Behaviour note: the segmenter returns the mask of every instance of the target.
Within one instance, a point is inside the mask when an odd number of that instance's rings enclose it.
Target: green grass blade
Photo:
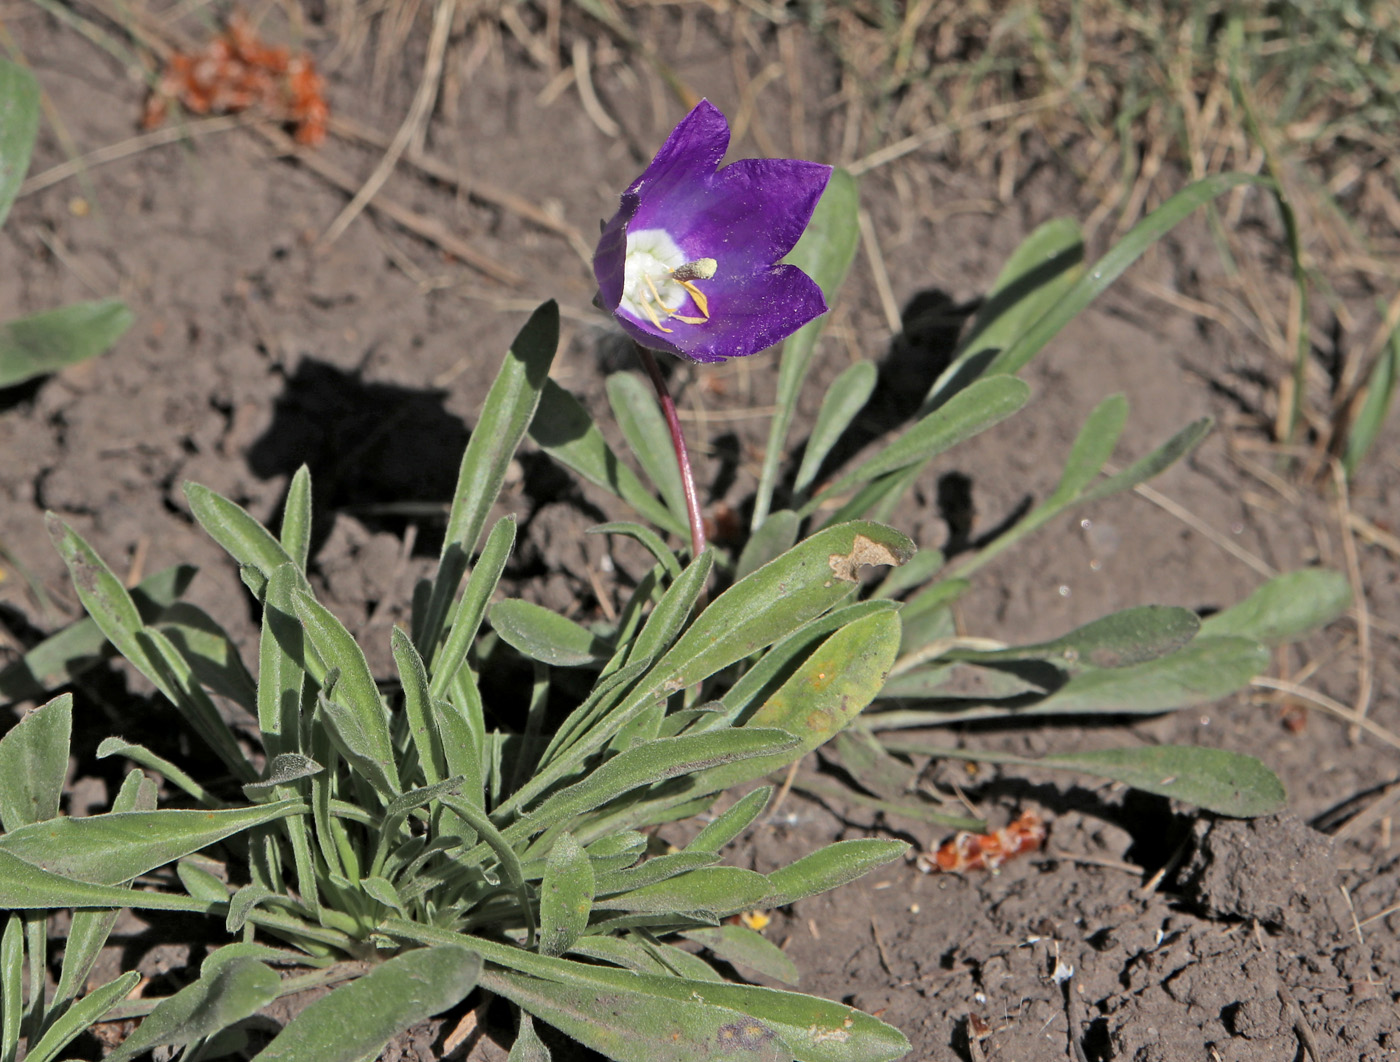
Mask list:
[[[1370,372],[1365,385],[1365,397],[1347,434],[1343,458],[1343,466],[1349,479],[1354,478],[1365,456],[1372,446],[1389,414],[1400,378],[1400,327],[1392,331],[1387,344]]]

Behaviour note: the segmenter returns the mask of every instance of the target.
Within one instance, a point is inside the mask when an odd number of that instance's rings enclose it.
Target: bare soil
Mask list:
[[[131,580],[176,563],[201,569],[190,595],[254,652],[254,615],[231,563],[191,520],[179,485],[198,480],[273,520],[294,467],[311,465],[321,517],[314,557],[317,590],[387,670],[389,626],[404,621],[412,582],[430,564],[461,452],[502,352],[531,307],[559,298],[566,328],[554,375],[608,425],[604,374],[622,366],[583,258],[558,223],[588,235],[685,110],[650,63],[568,10],[558,40],[524,8],[520,35],[491,18],[463,17],[449,44],[442,94],[426,130],[426,151],[464,176],[454,189],[402,165],[379,194],[434,220],[519,281],[507,284],[372,212],[327,248],[317,242],[348,196],[250,127],[211,133],[137,152],[21,198],[0,238],[0,317],[111,293],[128,299],[138,323],[108,356],[0,395],[0,652],[12,656],[78,614],[61,563],[42,530],[45,509],[62,515]],[[1291,811],[1257,822],[1214,821],[1156,798],[1022,770],[938,768],[995,825],[1030,807],[1052,821],[1049,847],[994,874],[928,875],[902,864],[781,913],[768,931],[800,965],[803,989],[853,1002],[905,1030],[917,1060],[1373,1060],[1400,1057],[1399,912],[1400,850],[1392,836],[1398,752],[1372,736],[1263,694],[1147,721],[967,729],[941,739],[1024,754],[1125,743],[1194,742],[1257,754],[1285,779]],[[1036,394],[1028,410],[949,455],[893,521],[927,547],[974,543],[1052,485],[1084,414],[1109,393],[1126,392],[1134,410],[1118,463],[1127,464],[1197,415],[1217,416],[1217,433],[1154,486],[1229,543],[1275,570],[1316,563],[1345,567],[1347,530],[1328,490],[1280,477],[1261,435],[1283,367],[1236,318],[1194,316],[1187,301],[1234,294],[1202,221],[1192,218],[1059,338],[1025,373]],[[804,412],[814,413],[822,384],[857,357],[880,361],[883,385],[861,426],[870,436],[891,429],[931,378],[959,318],[1026,233],[1052,216],[1088,217],[1074,156],[1027,135],[1011,181],[989,161],[931,147],[870,171],[861,187],[880,253],[860,257],[825,337]],[[967,631],[1011,641],[1046,638],[1114,609],[1151,601],[1217,609],[1250,592],[1263,575],[1176,516],[1131,494],[1059,521],[985,570],[961,615]],[[739,131],[732,155],[790,154],[848,165],[888,141],[878,113],[854,106],[834,60],[796,21],[779,29],[744,6],[638,9],[634,28],[687,85],[721,105]],[[615,603],[612,569],[636,567],[640,558],[579,532],[616,510],[528,453],[502,499],[524,528],[510,588],[587,619]],[[37,72],[50,106],[31,174],[135,134],[145,88],[122,63],[35,7],[6,5],[0,19]],[[774,357],[673,370],[710,505],[741,509],[754,488],[774,385]],[[1371,720],[1400,732],[1400,584],[1394,555],[1356,541],[1371,626],[1366,654],[1350,619],[1277,656],[1277,669],[1350,706],[1369,672]],[[427,41],[425,18],[396,47],[388,14],[357,47],[332,31],[337,14],[312,3],[304,30],[327,75],[332,114],[392,135],[410,106]],[[895,834],[926,848],[942,838],[928,826],[792,796],[736,848],[733,861],[766,870],[838,837]],[[119,765],[90,758],[102,736],[159,728],[170,719],[120,672],[102,670],[81,685],[71,814],[104,807]],[[1395,422],[1351,489],[1350,508],[1384,529],[1400,516]],[[1265,203],[1241,214],[1273,293],[1285,290],[1285,255]],[[315,156],[364,180],[380,152],[338,133]],[[456,1017],[412,1031],[384,1057],[438,1060]],[[575,40],[591,45],[591,89],[617,129],[601,129],[568,76]],[[178,975],[184,960],[135,926],[124,957]],[[487,1035],[468,1036],[452,1057],[504,1057],[486,1012]],[[495,193],[502,188],[556,220],[544,227]],[[907,318],[903,339],[892,340],[888,301]],[[1370,291],[1340,292],[1370,314]]]

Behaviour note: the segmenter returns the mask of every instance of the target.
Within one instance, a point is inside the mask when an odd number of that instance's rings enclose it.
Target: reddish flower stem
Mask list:
[[[691,534],[692,556],[699,557],[706,547],[706,537],[688,452],[674,400],[670,394],[653,353],[637,343],[636,348],[640,359],[657,393],[663,413],[669,428],[680,471]]]

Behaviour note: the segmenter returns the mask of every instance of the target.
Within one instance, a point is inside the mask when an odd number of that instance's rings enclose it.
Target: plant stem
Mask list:
[[[691,533],[692,557],[699,557],[706,547],[706,537],[688,452],[675,404],[662,376],[653,353],[648,349],[638,344],[635,349],[656,391],[669,428],[674,449],[677,457]]]

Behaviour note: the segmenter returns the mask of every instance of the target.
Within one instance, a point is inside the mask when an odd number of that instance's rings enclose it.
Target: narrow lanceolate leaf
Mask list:
[[[871,870],[901,857],[909,848],[905,842],[873,838],[863,838],[836,842],[768,875],[770,891],[762,903],[766,907],[784,906],[802,898],[824,892],[863,876]]]
[[[1030,388],[1022,381],[1012,376],[994,376],[976,382],[958,393],[945,404],[922,418],[899,437],[833,483],[819,498],[808,503],[799,512],[805,516],[814,512],[825,498],[893,472],[922,463],[1001,421],[1021,408],[1029,398]]]
[[[679,468],[669,431],[654,394],[638,377],[626,372],[610,374],[606,384],[609,402],[619,427],[643,470],[660,492],[668,507],[679,517],[686,515],[687,509]]]
[[[686,851],[717,852],[746,829],[766,808],[773,792],[772,786],[762,786],[750,792],[704,827],[686,847]]]
[[[567,952],[584,932],[592,908],[595,884],[591,860],[570,833],[563,833],[547,856],[545,871],[540,887],[540,929],[539,950],[545,955],[558,956]]]
[[[538,407],[558,343],[559,315],[557,304],[551,299],[534,311],[513,342],[490,389],[462,459],[438,569],[421,623],[416,626],[417,644],[423,656],[431,661],[451,606],[491,508],[502,487],[508,466]]]
[[[483,967],[479,956],[463,947],[451,944],[405,952],[374,967],[364,976],[321,997],[296,1016],[266,1048],[255,1056],[254,1062],[356,1062],[376,1056],[393,1037],[409,1027],[458,1003],[475,987]]]
[[[1204,620],[1201,625],[1201,636],[1229,635],[1249,638],[1270,646],[1287,644],[1328,623],[1342,614],[1351,604],[1351,592],[1347,578],[1341,573],[1326,569],[1303,569],[1281,575],[1267,582],[1243,601]]]
[[[1083,274],[1083,240],[1076,222],[1061,218],[1045,223],[1032,232],[1009,257],[963,339],[952,362],[931,387],[920,413],[928,412],[982,375],[995,355],[1012,344],[1061,300]]]
[[[200,683],[216,694],[227,698],[252,714],[256,714],[256,683],[243,664],[237,648],[225,630],[203,610],[187,602],[174,602],[162,615],[155,626],[162,631],[184,658]]]
[[[53,1062],[72,1040],[99,1021],[118,1004],[127,998],[141,978],[141,974],[134,969],[89,992],[67,1009],[47,1028],[38,1042],[26,1055],[26,1062]]]
[[[0,59],[0,223],[4,222],[23,182],[37,134],[40,112],[40,94],[38,84],[32,73],[18,64]]]
[[[770,890],[769,882],[763,875],[736,867],[719,866],[700,868],[624,893],[597,900],[594,907],[603,910],[671,914],[715,920],[759,905]]]
[[[575,667],[596,666],[605,661],[611,650],[607,643],[577,623],[547,608],[523,600],[511,599],[496,603],[490,610],[491,625],[501,639],[528,658],[556,667]]]
[[[71,694],[63,694],[30,713],[0,738],[0,827],[9,832],[29,824],[51,819],[57,816],[68,764],[73,699]]]
[[[674,580],[654,609],[634,641],[628,653],[628,661],[634,661],[653,658],[669,647],[693,612],[695,605],[707,584],[714,560],[713,552],[707,551],[693,561]]]
[[[85,617],[45,639],[0,672],[0,700],[40,699],[53,689],[63,685],[98,663],[107,640],[92,617]],[[162,611],[185,592],[196,571],[192,565],[177,565],[149,576],[130,592],[145,623],[155,622]]]
[[[828,741],[851,722],[875,697],[883,685],[900,646],[900,625],[897,613],[882,610],[848,624],[823,642],[745,722],[745,727],[773,727],[795,735],[797,746],[771,756],[714,768],[696,776],[693,787],[696,794],[724,789],[763,776],[792,762]]]
[[[708,1005],[701,1000],[661,1000],[622,989],[607,991],[550,981],[517,973],[491,970],[482,976],[482,985],[614,1062],[691,1062],[702,1057],[709,1062],[786,1062],[794,1056],[771,1028],[761,1021],[725,1008]]]
[[[1164,796],[1225,816],[1250,817],[1275,813],[1286,805],[1286,793],[1278,777],[1255,757],[1208,747],[1167,745],[1138,748],[1092,750],[1037,757],[1007,756],[999,753],[939,747],[917,740],[885,739],[889,748],[906,753],[1068,771],[1116,781],[1146,792]]]
[[[987,372],[1013,373],[1018,371],[1064,327],[1105,290],[1154,243],[1197,209],[1229,190],[1246,183],[1267,184],[1266,180],[1249,174],[1225,173],[1205,178],[1187,186],[1133,227],[1030,326],[994,358],[988,366]]]
[[[68,567],[73,584],[84,607],[116,649],[148,677],[152,678],[153,664],[137,637],[145,625],[133,599],[122,584],[85,540],[56,515],[48,514],[46,524],[49,534]],[[171,692],[162,690],[169,697]]]
[[[825,459],[855,418],[868,402],[878,380],[878,370],[873,362],[862,361],[849,366],[833,382],[825,395],[803,452],[803,457],[794,481],[794,490],[804,493],[815,480]]]
[[[800,974],[796,965],[779,947],[753,930],[741,925],[723,925],[715,927],[702,927],[686,931],[680,935],[707,948],[722,960],[742,966],[787,984],[795,985],[799,982]]]
[[[797,739],[784,732],[770,729],[745,728],[708,734],[697,734],[657,740],[635,746],[611,758],[577,782],[549,796],[534,810],[505,829],[503,834],[513,843],[535,832],[569,820],[634,789],[683,775],[692,774],[709,767],[754,757],[784,753],[797,746]]]
[[[3,934],[0,938],[0,1062],[14,1062],[19,1042],[23,1012],[24,920],[18,913],[11,913],[6,920]]]
[[[1026,703],[1022,696],[1005,705],[995,701],[961,700],[933,701],[925,708],[883,712],[872,718],[872,726],[879,730],[941,725],[978,719],[1081,714],[1153,714],[1212,701],[1240,689],[1268,667],[1269,651],[1251,639],[1199,636],[1185,648],[1173,654],[1128,667],[1080,672],[1046,697]]]
[[[103,353],[128,330],[135,317],[121,301],[114,298],[68,305],[0,323],[0,387],[8,387],[34,377],[55,372]]]
[[[462,597],[453,617],[446,641],[437,657],[432,662],[430,692],[433,699],[440,699],[446,696],[478,632],[488,604],[495,590],[510,554],[516,537],[517,523],[514,515],[508,515],[497,522],[490,532],[463,591]]]
[[[261,962],[248,958],[217,965],[210,972],[159,1003],[141,1023],[107,1058],[110,1062],[125,1062],[158,1047],[178,1047],[211,1035],[254,1014],[277,997],[281,981],[276,972]]]
[[[915,552],[914,542],[891,528],[867,522],[854,522],[822,530],[723,592],[687,630],[657,666],[664,691],[682,689],[784,637],[805,622],[826,611],[856,589],[859,569],[865,565],[899,565]]]
[[[295,569],[295,562],[275,536],[241,507],[206,487],[193,483],[185,483],[184,492],[192,513],[203,528],[243,567],[255,571],[263,583],[263,588],[275,569],[283,564],[292,564]]]
[[[797,542],[802,520],[795,511],[784,509],[772,513],[750,536],[741,553],[734,574],[735,579],[741,579],[779,556],[791,548]]]
[[[292,603],[311,643],[327,666],[339,670],[339,678],[327,698],[333,726],[347,746],[346,751],[373,764],[384,785],[395,794],[401,791],[394,751],[389,732],[388,713],[362,650],[349,632],[332,613],[307,593],[293,593]]]
[[[941,659],[986,663],[1023,660],[1045,660],[1069,670],[1121,668],[1161,657],[1182,648],[1195,637],[1201,626],[1199,618],[1192,610],[1170,606],[1139,606],[1105,616],[1056,639],[1035,645],[988,651],[956,650],[945,654]]]
[[[302,465],[297,470],[289,484],[285,502],[280,537],[280,543],[300,572],[305,572],[310,550],[312,531],[312,494],[310,472],[306,465]]]
[[[552,300],[543,303],[530,317],[512,343],[483,406],[462,461],[447,530],[444,549],[455,543],[468,555],[473,553],[489,511],[501,489],[510,461],[533,418],[558,345],[559,313],[557,304]]]
[[[252,808],[214,811],[159,810],[109,814],[80,818],[60,818],[30,825],[0,836],[0,851],[43,870],[66,877],[102,885],[117,885],[238,833],[307,810],[300,801],[288,800]]]
[[[425,780],[430,786],[445,780],[445,762],[441,739],[429,690],[426,669],[409,636],[395,625],[390,640],[404,695],[404,710],[409,723],[409,730]]]
[[[802,1062],[892,1062],[910,1051],[908,1040],[897,1030],[856,1009],[816,997],[768,988],[652,975],[543,956],[492,940],[467,938],[489,963],[560,984],[590,989],[594,999],[616,992],[647,996],[666,1005],[687,1002],[725,1008],[756,1019],[773,1030],[792,1053],[781,1056]],[[392,936],[432,943],[452,939],[452,933],[391,918],[381,927]],[[487,988],[507,994],[489,974],[482,979]],[[694,1054],[641,1056],[694,1059]]]
[[[804,233],[785,261],[798,266],[819,285],[829,305],[833,306],[855,255],[859,237],[859,200],[856,180],[849,172],[835,169]],[[783,342],[774,410],[750,528],[757,529],[767,520],[780,461],[787,450],[787,436],[796,410],[797,400],[812,363],[817,339],[827,320],[822,316],[804,326]]]
[[[257,688],[257,715],[266,753],[273,755],[300,750],[302,739],[301,723],[303,690],[306,684],[308,647],[304,630],[296,618],[291,596],[299,590],[304,578],[292,563],[285,563],[274,569],[265,589],[262,625],[259,644],[259,674]]]
[[[1046,501],[1047,507],[1068,503],[1091,483],[1111,456],[1126,423],[1129,407],[1126,398],[1120,394],[1114,394],[1103,400],[1086,418],[1075,440],[1056,489]]]
[[[1132,488],[1156,476],[1194,449],[1209,433],[1213,425],[1212,418],[1199,418],[1179,431],[1163,444],[1125,469],[1086,488],[1079,497],[1083,501],[1098,500]]]
[[[93,884],[51,873],[0,848],[0,909],[24,910],[75,907],[119,908],[124,907],[207,913],[209,907],[207,903],[189,897],[133,890],[116,886]]]
[[[630,468],[618,460],[589,414],[576,398],[550,379],[545,384],[535,416],[529,430],[530,438],[555,460],[594,484],[610,491],[628,503],[640,515],[663,530],[681,536],[688,534],[686,523],[653,495]]]

